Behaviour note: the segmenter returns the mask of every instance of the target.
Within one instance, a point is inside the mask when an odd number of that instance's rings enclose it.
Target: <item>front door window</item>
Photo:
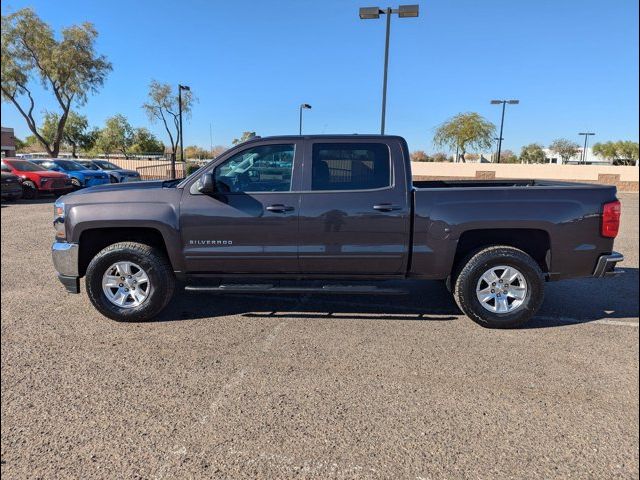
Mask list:
[[[294,152],[294,144],[276,144],[258,146],[241,152],[228,159],[215,169],[215,179],[217,191],[224,193],[291,192]]]

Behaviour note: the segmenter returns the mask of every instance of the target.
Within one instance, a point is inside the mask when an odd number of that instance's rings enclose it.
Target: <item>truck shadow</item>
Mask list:
[[[343,320],[428,321],[447,321],[456,320],[462,315],[443,283],[431,281],[412,281],[408,282],[385,282],[386,286],[408,288],[410,294],[399,296],[371,295],[333,295],[311,294],[298,295],[214,294],[184,292],[178,294],[169,306],[156,320],[162,322],[236,316],[248,318],[335,319]],[[625,268],[623,274],[615,278],[570,280],[547,284],[544,304],[537,316],[521,329],[548,328],[603,319],[637,318],[639,313],[638,298],[638,268]]]
[[[1,206],[3,208],[7,207],[24,205],[39,204],[53,204],[59,196],[50,195],[42,196],[36,199],[27,199],[21,198],[13,201],[9,201],[5,199],[2,199]]]

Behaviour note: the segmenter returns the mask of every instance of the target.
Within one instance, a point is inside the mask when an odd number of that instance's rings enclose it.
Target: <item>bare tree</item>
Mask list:
[[[567,161],[579,153],[581,147],[576,143],[567,139],[561,138],[555,140],[549,145],[549,149],[558,154],[561,158],[563,163],[567,163]]]
[[[148,93],[149,101],[142,106],[151,122],[155,123],[160,122],[164,127],[168,136],[172,155],[175,159],[178,148],[180,136],[180,125],[178,97],[172,88],[170,84],[162,83],[152,80],[150,84]],[[195,98],[190,90],[182,93],[182,108],[183,116],[190,117]]]

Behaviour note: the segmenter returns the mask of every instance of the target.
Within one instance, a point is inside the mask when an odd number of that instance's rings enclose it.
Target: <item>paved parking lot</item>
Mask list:
[[[548,284],[545,305],[535,321],[523,329],[508,331],[485,330],[460,315],[443,286],[434,282],[415,282],[409,297],[315,297],[212,296],[180,293],[157,323],[119,324],[98,315],[84,295],[67,295],[55,277],[50,257],[52,201],[2,204],[1,309],[2,358],[1,469],[4,478],[102,478],[106,477],[179,478],[392,478],[638,478],[638,195],[626,194],[623,198],[623,229],[615,247],[626,255],[625,275],[614,279],[570,281]]]

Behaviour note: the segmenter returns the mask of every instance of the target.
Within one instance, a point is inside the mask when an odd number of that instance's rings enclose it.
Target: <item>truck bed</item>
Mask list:
[[[576,187],[581,188],[588,187],[590,188],[595,185],[575,182],[567,182],[547,180],[525,179],[510,179],[488,180],[480,180],[471,179],[467,180],[435,180],[413,181],[413,187],[417,189],[452,188],[490,188],[513,187]]]
[[[445,180],[413,182],[413,199],[414,217],[411,274],[415,276],[441,278],[453,263],[459,245],[465,245],[470,235],[496,244],[503,243],[513,244],[515,231],[526,232],[533,245],[544,245],[550,252],[546,272],[551,280],[592,275],[599,256],[612,252],[613,239],[600,236],[600,217],[603,205],[616,199],[615,186],[527,179],[515,180]]]

